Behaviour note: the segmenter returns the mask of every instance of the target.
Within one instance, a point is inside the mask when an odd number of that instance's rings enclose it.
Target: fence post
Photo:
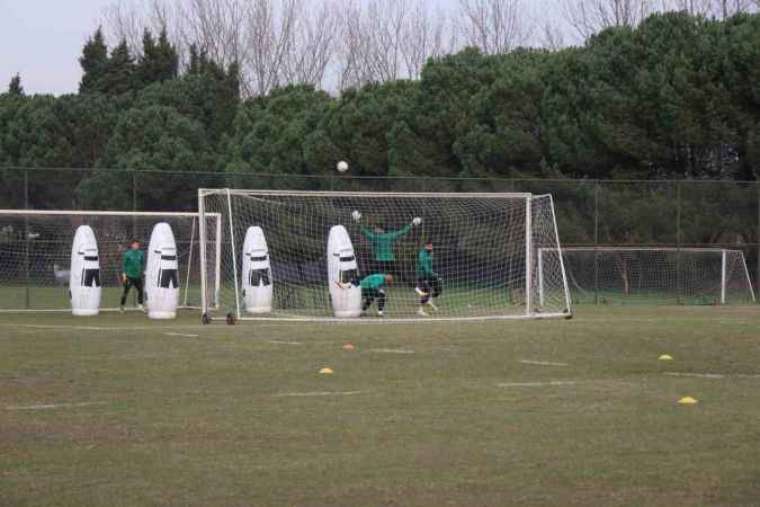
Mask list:
[[[721,283],[720,302],[722,305],[726,305],[726,294],[727,272],[727,254],[726,249],[721,249]]]
[[[134,212],[138,211],[137,197],[138,189],[137,177],[136,173],[133,169],[131,172],[132,188],[132,211]],[[137,237],[137,220],[136,216],[133,216],[132,221],[132,237],[135,238]]]
[[[756,243],[757,255],[756,278],[755,282],[756,284],[756,294],[760,292],[760,183],[755,183],[757,192],[756,193],[758,214],[757,231]]]
[[[31,282],[30,277],[30,240],[29,219],[28,215],[25,215],[25,297],[25,308],[30,309],[30,304],[31,300],[30,293],[30,286]],[[24,209],[29,211],[29,169],[24,169]]]
[[[132,187],[132,212],[137,211],[137,179],[135,171],[130,171],[131,173]]]
[[[600,180],[595,180],[594,195],[594,301],[597,306],[599,303],[599,254],[598,250],[599,246],[599,200]]]
[[[681,191],[682,183],[680,180],[676,182],[677,203],[676,218],[676,242],[677,246],[676,251],[676,280],[677,300],[677,304],[681,304],[681,249],[682,239],[681,230],[682,196]]]

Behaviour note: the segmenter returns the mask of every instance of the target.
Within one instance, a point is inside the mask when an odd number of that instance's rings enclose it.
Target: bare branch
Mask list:
[[[683,10],[692,14],[696,14],[723,19],[727,18],[741,12],[748,12],[752,6],[751,0],[672,0],[677,10]]]
[[[567,21],[580,37],[584,39],[602,30],[612,27],[635,27],[647,16],[653,12],[655,7],[651,0],[564,0],[563,7]]]
[[[517,46],[526,42],[531,32],[521,0],[459,0],[463,36],[467,45],[479,47],[483,51],[487,53],[502,53],[507,52]]]
[[[553,51],[556,51],[566,46],[564,34],[559,27],[551,22],[546,22],[543,27],[542,39],[541,43],[543,48]]]
[[[177,0],[176,7],[178,18],[178,33],[183,46],[188,47],[194,44],[211,58],[221,64],[226,65],[244,60],[246,55],[243,42],[244,34],[244,24],[245,0]]]

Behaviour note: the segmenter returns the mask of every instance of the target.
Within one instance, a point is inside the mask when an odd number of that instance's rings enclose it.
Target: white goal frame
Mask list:
[[[565,247],[561,249],[563,259],[565,254],[576,252],[603,253],[648,252],[665,252],[679,254],[699,253],[720,254],[721,259],[720,304],[727,304],[727,258],[729,253],[734,253],[739,255],[741,259],[743,275],[747,282],[747,286],[752,302],[756,303],[757,301],[751,278],[743,251],[737,249],[701,247],[697,248],[687,247],[643,247],[621,246],[591,246],[587,247]],[[537,255],[539,297],[543,298],[542,258],[545,253],[555,249],[538,248]]]
[[[194,220],[191,231],[191,246],[194,240],[200,242],[200,230],[206,227],[200,227],[200,215],[196,212],[160,212],[138,211],[106,211],[84,210],[37,210],[15,209],[0,209],[0,216],[32,217],[36,216],[93,217],[154,218],[158,220],[173,218],[190,218]],[[220,271],[221,241],[219,240],[221,231],[221,215],[217,213],[209,213],[204,217],[214,220],[215,224],[215,276],[214,297],[209,300],[204,292],[201,298],[214,308],[218,299],[220,280]],[[192,246],[190,249],[183,296],[179,309],[196,309],[200,307],[188,305],[189,281],[193,263]],[[36,313],[69,312],[71,308],[51,309],[39,309],[35,308],[23,309],[0,309],[0,313]],[[100,311],[117,311],[119,308],[100,308]],[[197,261],[205,270],[205,264],[200,257]],[[206,250],[205,245],[199,244],[199,251]],[[196,230],[199,234],[195,239]],[[205,284],[205,275],[202,283]]]
[[[428,319],[405,318],[363,319],[351,319],[332,317],[300,316],[249,316],[242,313],[237,261],[237,245],[232,218],[232,204],[231,200],[232,196],[253,197],[354,197],[369,198],[376,197],[462,199],[522,199],[526,202],[525,231],[525,273],[526,287],[535,285],[536,290],[540,290],[541,305],[543,302],[543,287],[537,284],[535,269],[537,249],[533,247],[532,214],[533,198],[548,198],[551,208],[554,236],[558,250],[562,250],[558,231],[553,197],[549,194],[538,195],[530,193],[450,193],[410,192],[306,191],[212,188],[198,188],[198,210],[200,230],[200,254],[202,259],[206,257],[206,223],[202,218],[207,215],[205,202],[205,198],[213,195],[226,197],[230,223],[221,226],[224,232],[217,232],[217,238],[223,238],[224,233],[228,233],[231,237],[217,242],[217,246],[224,241],[231,241],[233,245],[231,253],[235,268],[233,272],[235,307],[234,317],[238,320],[289,322],[311,322],[386,323],[468,321],[543,319],[570,319],[573,315],[569,287],[562,255],[558,256],[562,279],[565,308],[562,312],[543,312],[535,305],[533,290],[525,290],[525,310],[522,314],[506,315],[439,317]],[[204,319],[212,320],[215,318],[208,312],[216,308],[207,297],[206,282],[208,271],[207,264],[201,261],[202,309]],[[215,302],[219,302],[219,286],[220,276],[218,270],[215,278],[217,282]]]

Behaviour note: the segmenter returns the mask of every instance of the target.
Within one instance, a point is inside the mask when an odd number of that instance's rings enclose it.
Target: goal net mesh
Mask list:
[[[543,280],[542,297],[538,298],[535,252],[540,248],[557,250],[559,246],[552,199],[548,196],[533,197],[523,194],[371,194],[330,192],[294,193],[219,189],[199,191],[200,214],[216,213],[222,216],[220,292],[213,296],[207,283],[209,300],[219,297],[218,313],[232,313],[241,318],[247,318],[242,287],[243,242],[249,227],[262,227],[268,247],[273,290],[271,313],[260,318],[322,319],[333,317],[329,288],[326,251],[329,232],[336,225],[344,225],[352,241],[358,265],[358,279],[377,273],[394,275],[393,284],[385,288],[384,318],[496,318],[568,315],[571,309],[559,255],[546,254],[541,268]],[[427,239],[433,242],[433,270],[438,277],[440,294],[431,301],[436,306],[424,305],[418,292],[418,257]],[[365,314],[375,318],[378,308],[376,300]],[[418,315],[421,306],[426,315]]]
[[[621,247],[583,248],[563,248],[564,262],[573,299],[577,303],[671,303],[694,304],[748,303],[754,301],[754,295],[744,255],[740,250],[678,248],[643,248]]]
[[[197,213],[189,213],[43,212],[30,212],[0,211],[0,311],[37,310],[70,310],[68,289],[72,242],[79,225],[89,225],[94,231],[98,245],[100,268],[100,280],[103,288],[101,310],[118,309],[121,292],[122,255],[132,239],[140,240],[142,249],[147,249],[153,227],[158,222],[169,222],[175,236],[180,270],[180,306],[197,309],[201,306],[199,230]],[[213,264],[218,216],[207,215],[208,226],[209,258]],[[133,290],[127,305],[137,304]],[[214,284],[215,269],[209,271],[210,282]]]

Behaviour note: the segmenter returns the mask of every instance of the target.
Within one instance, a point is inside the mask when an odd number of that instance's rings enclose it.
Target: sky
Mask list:
[[[0,89],[4,90],[12,77],[17,73],[21,75],[23,85],[27,93],[52,93],[59,94],[77,91],[81,73],[78,62],[82,46],[97,25],[97,19],[110,0],[0,0]]]
[[[95,29],[105,9],[112,4],[114,0],[0,0],[0,90],[4,90],[13,75],[20,74],[25,91],[30,94],[41,93],[52,93],[57,95],[76,92],[81,75],[78,59],[83,45]],[[454,5],[457,0],[436,0],[442,4]],[[544,0],[528,0],[533,4]]]

